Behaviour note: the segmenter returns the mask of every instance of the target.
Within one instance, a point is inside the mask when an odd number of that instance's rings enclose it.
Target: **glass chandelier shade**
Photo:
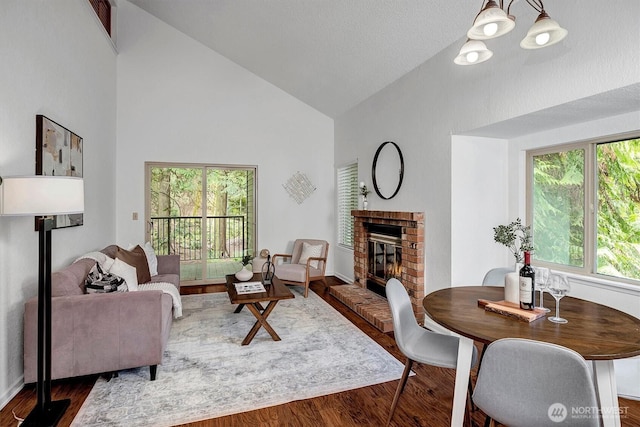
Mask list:
[[[462,47],[458,55],[454,60],[455,63],[459,65],[474,65],[485,61],[489,59],[493,56],[493,52],[487,48],[483,41],[477,40],[468,40]]]
[[[515,18],[509,15],[502,9],[498,5],[494,0],[490,0],[478,15],[474,21],[473,26],[468,30],[467,35],[468,39],[483,40],[499,37],[513,30],[515,26]]]
[[[560,27],[558,23],[549,17],[545,11],[542,11],[533,25],[529,30],[525,38],[521,41],[520,46],[525,49],[537,49],[549,46],[558,43],[566,37],[569,32],[565,29]]]

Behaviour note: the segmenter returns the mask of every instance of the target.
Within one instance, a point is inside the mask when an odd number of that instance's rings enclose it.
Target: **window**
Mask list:
[[[111,5],[109,0],[88,0],[94,10],[98,18],[109,35],[111,37]]]
[[[358,208],[358,168],[357,161],[342,167],[339,167],[337,171],[337,199],[338,217],[338,244],[349,248],[353,248],[354,242],[354,220],[350,211]]]
[[[536,249],[533,257],[536,261],[584,274],[596,274],[631,280],[640,280],[640,140],[635,134],[633,139],[620,139],[604,141],[592,141],[556,148],[530,151],[528,155],[529,197],[527,206]]]

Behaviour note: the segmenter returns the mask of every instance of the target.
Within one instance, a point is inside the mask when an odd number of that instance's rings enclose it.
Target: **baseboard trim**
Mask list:
[[[3,393],[0,397],[0,409],[4,409],[5,406],[23,389],[24,385],[24,377],[22,374],[11,387]]]
[[[334,276],[347,283],[348,284],[354,283],[353,282],[353,278],[347,277],[339,273],[334,273]]]

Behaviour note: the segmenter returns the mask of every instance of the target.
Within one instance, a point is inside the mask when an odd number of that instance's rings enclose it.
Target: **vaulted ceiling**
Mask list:
[[[149,0],[130,0],[132,3],[330,117],[336,117],[402,76],[463,36],[483,2],[476,0],[437,1],[419,0]]]
[[[453,43],[463,44],[465,34],[482,5],[482,0],[451,0],[441,1],[419,0],[128,0],[133,4],[330,117],[335,118],[418,66]],[[506,138],[637,110],[640,106],[640,82],[636,84],[470,131],[475,135]],[[524,10],[532,21],[536,13],[520,0],[514,0],[515,9]],[[562,8],[559,2],[554,11]]]

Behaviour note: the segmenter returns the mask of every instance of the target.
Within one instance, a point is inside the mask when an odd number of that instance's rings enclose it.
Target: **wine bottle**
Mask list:
[[[535,272],[530,263],[530,252],[524,252],[524,265],[519,272],[519,293],[520,309],[533,310],[535,306]]]

